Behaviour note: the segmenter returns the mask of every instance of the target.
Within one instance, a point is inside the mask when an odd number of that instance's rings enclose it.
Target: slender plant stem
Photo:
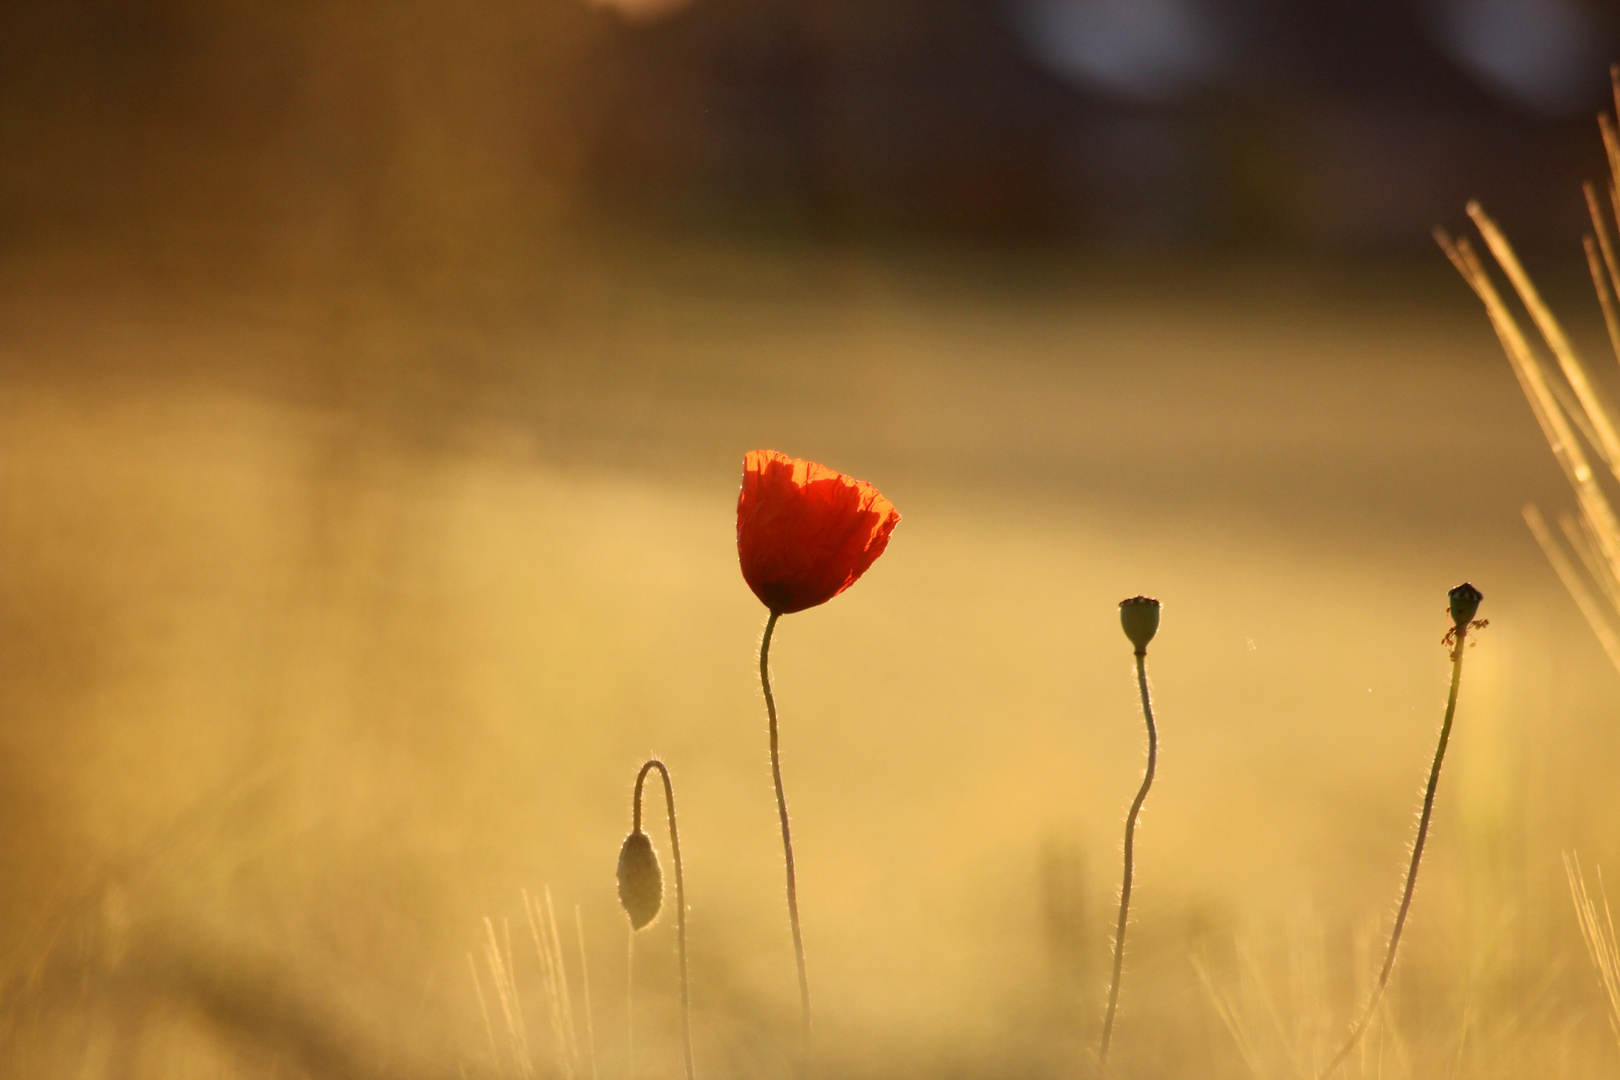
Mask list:
[[[660,760],[652,759],[644,764],[637,777],[633,813],[633,830],[639,832],[641,828],[642,795],[645,778],[650,771],[656,770],[661,777],[665,794],[675,875],[677,938],[680,974],[682,1030],[686,1076],[688,1080],[695,1080],[690,1021],[689,988],[686,936],[686,909],[683,871],[672,782],[667,768]]]
[[[1136,666],[1141,699],[1148,735],[1148,756],[1143,781],[1128,814],[1124,838],[1123,878],[1116,931],[1112,975],[1099,1054],[1099,1067],[1106,1068],[1117,1007],[1123,967],[1124,944],[1133,879],[1134,859],[1134,835],[1139,815],[1155,776],[1157,752],[1157,737],[1145,667],[1145,647],[1135,652]]]
[[[1431,768],[1403,892],[1384,962],[1374,989],[1360,1017],[1346,1041],[1319,1076],[1323,1080],[1332,1075],[1346,1059],[1363,1035],[1385,991],[1395,963],[1398,948],[1412,901],[1419,866],[1425,846],[1442,765],[1449,741],[1458,694],[1468,626],[1455,627],[1455,644],[1451,655],[1452,671],[1447,706]]]
[[[760,675],[768,713],[770,758],[784,849],[787,901],[796,962],[801,1005],[802,1036],[804,1052],[808,1054],[811,1019],[810,994],[797,898],[795,864],[789,818],[780,764],[778,721],[770,679],[768,661],[771,641],[780,613],[772,610],[764,631],[760,654]]]
[[[635,940],[637,931],[632,925],[628,931],[626,996],[627,1006],[627,1076],[633,1080],[636,1074],[635,1063],[634,1000]]]
[[[592,1080],[599,1080],[592,1001],[587,957],[581,912],[577,903],[575,909],[576,932],[581,960],[582,981],[585,1005],[586,1023],[592,1075]]]

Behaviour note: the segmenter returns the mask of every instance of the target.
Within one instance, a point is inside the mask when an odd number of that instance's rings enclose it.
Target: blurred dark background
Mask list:
[[[13,2],[0,7],[0,244],[9,249],[67,241],[163,254],[225,250],[236,264],[263,256],[307,259],[328,252],[496,252],[565,230],[607,224],[823,237],[990,236],[1108,246],[1244,245],[1336,250],[1418,247],[1472,195],[1511,208],[1519,242],[1567,240],[1583,219],[1576,185],[1601,167],[1592,116],[1607,100],[1606,62],[1620,53],[1620,14],[1597,0],[624,0],[265,2],[238,0]]]

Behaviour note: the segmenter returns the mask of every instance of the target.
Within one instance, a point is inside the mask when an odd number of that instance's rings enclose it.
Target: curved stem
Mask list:
[[[1145,648],[1136,651],[1136,667],[1141,699],[1148,735],[1148,756],[1143,781],[1128,814],[1124,839],[1124,867],[1116,934],[1111,982],[1099,1054],[1099,1065],[1105,1068],[1110,1047],[1122,975],[1124,942],[1133,880],[1134,858],[1134,834],[1139,815],[1155,776],[1157,752],[1157,737],[1145,667]]]
[[[1347,1040],[1318,1077],[1325,1080],[1343,1063],[1362,1036],[1388,984],[1414,893],[1415,883],[1432,815],[1438,782],[1451,731],[1458,694],[1464,649],[1468,626],[1455,627],[1455,643],[1452,653],[1452,671],[1447,706],[1429,776],[1415,841],[1399,907],[1384,962],[1374,989],[1360,1017]]]
[[[638,774],[635,790],[633,817],[634,831],[640,831],[643,787],[646,775],[654,769],[660,774],[665,792],[675,877],[677,938],[680,974],[682,1029],[686,1075],[688,1080],[695,1080],[690,1021],[688,968],[686,938],[686,909],[683,871],[672,782],[667,768],[659,759],[652,759],[645,763]]]
[[[789,818],[780,764],[778,722],[769,673],[768,659],[771,640],[780,612],[772,610],[764,631],[760,654],[760,675],[768,713],[770,758],[784,849],[787,901],[796,960],[801,1006],[803,1049],[808,1052],[811,1017],[810,995],[797,898],[795,865]]]

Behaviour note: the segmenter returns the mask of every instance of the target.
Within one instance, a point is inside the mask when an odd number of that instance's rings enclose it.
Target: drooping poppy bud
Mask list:
[[[765,606],[778,615],[796,612],[826,602],[853,584],[884,550],[900,514],[873,486],[814,463],[766,449],[747,452],[738,504],[737,535],[740,564],[745,581]]]
[[[1147,646],[1155,636],[1160,620],[1161,606],[1158,600],[1144,596],[1136,596],[1120,602],[1120,613],[1123,630],[1139,654],[1145,654]]]
[[[1454,627],[1463,627],[1473,621],[1483,598],[1482,593],[1469,583],[1465,582],[1449,591],[1449,608]]]
[[[662,876],[656,854],[647,835],[638,830],[628,836],[621,849],[617,870],[619,897],[634,929],[639,930],[653,922],[660,912],[663,892]]]

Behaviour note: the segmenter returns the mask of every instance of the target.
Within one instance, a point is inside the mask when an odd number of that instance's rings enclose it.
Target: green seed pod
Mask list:
[[[1466,582],[1449,591],[1449,602],[1450,612],[1454,627],[1463,627],[1474,620],[1483,597],[1482,593],[1469,583]]]
[[[659,914],[663,892],[662,876],[656,854],[647,835],[639,830],[629,834],[621,849],[617,871],[619,895],[623,907],[630,919],[633,929],[640,930],[654,921]]]
[[[1122,626],[1126,635],[1135,647],[1138,655],[1144,655],[1148,644],[1154,637],[1159,626],[1161,606],[1159,601],[1145,596],[1136,596],[1120,602],[1120,613]]]

